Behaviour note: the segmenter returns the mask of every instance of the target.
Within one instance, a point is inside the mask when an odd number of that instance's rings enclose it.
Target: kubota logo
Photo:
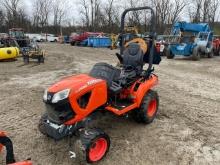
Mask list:
[[[101,79],[96,79],[94,80],[88,81],[86,84],[79,88],[76,92],[77,93],[86,88],[94,84],[98,83],[102,81]]]
[[[102,81],[103,80],[97,79],[96,80],[92,80],[86,83],[89,85],[95,84]]]

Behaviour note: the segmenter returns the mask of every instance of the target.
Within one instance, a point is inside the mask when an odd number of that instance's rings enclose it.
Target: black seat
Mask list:
[[[134,81],[138,78],[142,71],[143,67],[143,53],[139,45],[135,43],[131,43],[126,49],[123,54],[123,64],[122,69],[120,69],[113,67],[113,66],[106,63],[96,63],[89,74],[90,76],[101,79],[106,80],[108,87],[113,93],[118,93],[123,87],[128,86]]]
[[[108,86],[109,88],[112,84],[114,80],[115,81],[119,79],[121,71],[119,71],[121,70],[114,67],[113,66],[106,63],[97,63],[97,65],[96,63],[90,72],[89,75],[93,77],[102,79],[106,80]]]
[[[143,59],[144,55],[142,50],[141,49],[139,44],[135,43],[132,43],[128,45],[128,46],[123,53],[123,66],[124,70],[129,72],[134,71],[135,71],[137,75],[141,74],[143,67],[144,62]],[[132,69],[133,67],[133,71]]]

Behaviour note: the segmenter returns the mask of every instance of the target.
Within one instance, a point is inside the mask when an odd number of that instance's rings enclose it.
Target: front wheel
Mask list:
[[[150,123],[155,119],[158,109],[159,105],[159,97],[156,91],[150,90],[151,91],[147,92],[142,101],[142,103],[139,109],[135,110],[133,115],[132,115],[135,121],[136,120],[137,122],[149,124]]]
[[[82,134],[80,138],[81,138],[82,144],[84,145],[86,153],[86,159],[88,163],[94,163],[99,161],[103,159],[107,153],[109,149],[110,145],[110,139],[108,135],[106,133],[99,129],[88,129],[90,130],[85,130],[83,134]]]
[[[196,46],[193,50],[192,59],[193,61],[197,61],[200,60],[201,57],[199,48],[197,47]]]
[[[48,117],[48,116],[45,112],[41,117],[38,124],[38,128],[39,130],[43,135],[47,135],[47,133],[44,123],[47,121]]]

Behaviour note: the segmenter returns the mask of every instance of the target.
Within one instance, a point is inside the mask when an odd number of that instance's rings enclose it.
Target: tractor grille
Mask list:
[[[69,102],[67,100],[66,102],[61,104],[62,103],[56,104],[46,104],[46,110],[48,115],[48,119],[54,123],[58,124],[62,124],[75,117],[75,113],[72,108]]]

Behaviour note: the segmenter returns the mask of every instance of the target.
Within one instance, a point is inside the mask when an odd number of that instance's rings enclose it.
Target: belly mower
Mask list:
[[[7,152],[6,155],[6,164],[9,165],[32,165],[32,162],[28,160],[26,161],[20,162],[16,162],[14,156],[13,148],[13,144],[9,137],[7,137],[5,132],[1,131],[0,132],[0,152],[2,151],[3,147],[5,147]]]
[[[82,74],[65,78],[46,89],[43,97],[46,107],[46,111],[42,116],[39,122],[39,128],[40,132],[56,140],[59,140],[65,137],[71,137],[74,135],[80,137],[85,153],[86,159],[88,163],[93,163],[99,161],[105,156],[109,149],[110,145],[110,139],[108,135],[100,129],[94,129],[90,127],[89,121],[97,114],[108,112],[115,114],[116,116],[131,115],[137,122],[149,124],[153,121],[157,113],[159,104],[159,98],[157,92],[151,89],[158,83],[158,78],[154,73],[152,68],[153,64],[159,64],[160,60],[155,60],[154,50],[155,52],[155,39],[156,35],[153,31],[155,28],[155,15],[153,9],[149,7],[141,7],[139,8],[131,8],[124,11],[121,20],[121,31],[122,37],[120,41],[122,46],[120,52],[117,56],[121,64],[120,67],[114,67],[106,63],[99,63],[94,66],[89,74]],[[139,10],[150,10],[152,15],[151,35],[149,37],[148,42],[132,42],[125,46],[124,45],[124,22],[126,14],[131,11],[136,11]],[[144,71],[143,66],[148,63],[148,68]],[[146,48],[150,49],[142,49],[142,47]]]

